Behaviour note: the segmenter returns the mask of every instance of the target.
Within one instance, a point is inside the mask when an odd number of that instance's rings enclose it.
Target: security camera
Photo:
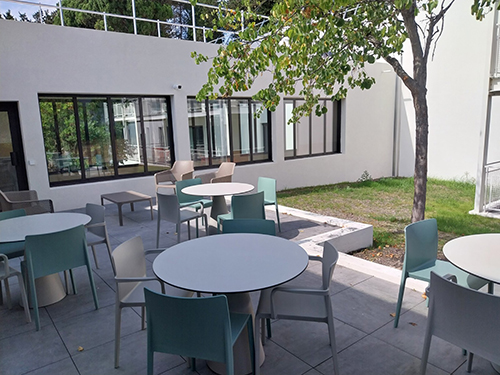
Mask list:
[[[180,90],[182,89],[182,85],[178,84],[174,84],[173,87],[175,89]]]

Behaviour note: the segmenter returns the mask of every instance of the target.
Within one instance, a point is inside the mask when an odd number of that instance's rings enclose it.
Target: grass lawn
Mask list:
[[[360,251],[355,255],[385,264],[400,267],[404,250],[404,227],[411,222],[411,213],[413,198],[413,178],[382,178],[384,179],[301,188],[280,191],[278,195],[279,203],[283,205],[335,217],[357,221],[373,225],[374,231],[374,243],[372,248]],[[500,220],[469,214],[474,205],[475,184],[445,180],[429,179],[427,190],[426,218],[437,218],[441,250],[443,244],[455,237],[479,233],[500,232]]]

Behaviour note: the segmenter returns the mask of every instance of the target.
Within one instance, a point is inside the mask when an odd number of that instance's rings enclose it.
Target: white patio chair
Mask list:
[[[0,254],[0,302],[3,302],[2,290],[1,285],[1,281],[5,281],[4,282],[6,293],[6,299],[7,307],[11,310],[12,306],[10,288],[8,279],[12,277],[17,277],[18,279],[19,288],[24,309],[26,320],[27,322],[31,322],[29,307],[26,290],[24,285],[23,278],[21,272],[9,266],[8,257],[4,254]]]

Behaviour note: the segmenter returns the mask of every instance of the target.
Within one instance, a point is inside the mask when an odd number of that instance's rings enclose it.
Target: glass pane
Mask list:
[[[113,175],[114,171],[112,161],[113,160],[111,146],[109,122],[109,114],[107,100],[104,98],[78,98],[78,105],[80,129],[84,158],[86,178],[93,178]]]
[[[0,190],[5,191],[12,191],[18,189],[16,170],[11,161],[11,153],[13,150],[10,127],[10,124],[7,111],[1,111],[0,114],[0,174],[2,177],[0,180]]]
[[[80,155],[79,154],[73,102],[71,98],[42,98],[40,101],[40,108],[46,158],[49,177],[49,182],[57,182],[81,179]]]
[[[264,110],[258,119],[252,116],[253,124],[253,160],[267,160],[270,158],[269,151],[269,126],[268,111],[264,109]],[[255,114],[262,107],[262,103],[252,102],[252,113]]]
[[[212,154],[212,165],[218,165],[225,161],[230,161],[229,127],[228,109],[227,100],[214,100],[209,102],[211,122]]]
[[[206,117],[206,107],[205,102],[199,102],[194,99],[188,99],[188,118],[190,138],[191,158],[194,162],[194,166],[205,166],[209,165],[208,140],[208,131]]]
[[[143,108],[144,127],[146,142],[146,147],[148,170],[154,172],[170,168],[171,164],[170,144],[168,128],[168,122],[167,103],[166,98],[142,98]]]
[[[296,125],[297,147],[297,151],[296,156],[304,155],[309,155],[309,130],[310,116],[306,117],[302,117]],[[297,101],[297,106],[303,105],[303,101]]]
[[[312,154],[324,154],[325,126],[325,115],[319,116],[321,117],[316,116],[315,112],[311,113],[311,140]],[[324,104],[324,100],[322,103],[320,100],[320,104]]]
[[[231,100],[231,120],[233,144],[233,156],[235,162],[241,162],[250,161],[250,145],[249,122],[249,107],[248,100]]]
[[[284,101],[285,109],[285,157],[294,157],[294,124],[289,123],[290,118],[291,119],[294,106],[293,105],[293,101]]]
[[[333,152],[334,142],[334,130],[336,127],[335,123],[336,115],[334,108],[334,102],[330,100],[325,102],[328,110],[326,114],[326,118],[325,147],[325,153],[329,153]]]
[[[140,122],[139,103],[137,98],[112,99],[113,106],[115,133],[116,141],[115,145],[116,151],[116,161],[118,168],[118,174],[121,175],[140,173],[144,173],[144,165],[143,154],[141,151],[141,131]]]

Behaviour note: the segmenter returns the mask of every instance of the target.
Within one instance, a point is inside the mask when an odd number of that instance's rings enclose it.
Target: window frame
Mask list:
[[[234,151],[233,136],[232,101],[246,101],[248,105],[248,120],[249,142],[249,161],[237,161],[237,165],[243,165],[269,162],[273,162],[272,145],[272,119],[270,110],[266,109],[268,122],[267,130],[268,150],[268,157],[265,159],[255,159],[254,156],[255,151],[253,146],[255,133],[253,107],[255,103],[260,103],[249,97],[229,97],[227,98],[209,99],[207,98],[200,102],[205,104],[205,123],[207,126],[207,136],[208,144],[205,149],[208,151],[208,165],[195,165],[195,170],[200,170],[218,167],[221,163],[214,163],[213,158],[213,144],[215,140],[213,132],[214,124],[214,116],[210,111],[211,108],[210,103],[216,101],[223,101],[227,107],[228,111],[228,132],[227,136],[229,140],[229,150],[228,161],[234,162],[235,156]],[[197,101],[195,96],[187,96],[188,103],[187,107],[190,108],[189,100]],[[191,130],[189,133],[191,138]],[[189,126],[191,126],[188,119]]]
[[[342,153],[341,144],[341,129],[342,107],[342,101],[338,100],[333,102],[332,108],[333,114],[330,109],[327,113],[323,114],[323,152],[313,152],[313,116],[316,116],[313,111],[307,118],[308,126],[308,153],[297,155],[298,147],[297,141],[298,137],[298,123],[293,123],[293,156],[286,156],[287,151],[286,146],[287,134],[286,103],[292,103],[293,109],[297,107],[297,102],[304,100],[301,98],[285,98],[283,99],[284,131],[284,160],[290,160],[313,157],[338,154]],[[326,138],[328,123],[328,115],[331,114],[332,124],[332,137],[331,141],[332,145],[332,151],[327,151],[327,142]],[[320,101],[325,105],[332,100],[325,98],[321,98]]]
[[[173,129],[171,96],[167,95],[132,95],[128,94],[124,95],[116,94],[82,94],[66,93],[68,94],[38,93],[38,108],[40,117],[41,125],[43,125],[43,121],[39,104],[43,101],[52,101],[54,108],[58,98],[66,98],[71,99],[73,106],[73,110],[75,122],[75,131],[78,144],[79,162],[81,178],[77,179],[60,181],[51,181],[48,164],[46,169],[50,187],[75,185],[114,180],[118,180],[148,176],[150,176],[160,171],[169,169],[169,167],[160,170],[156,169],[152,171],[149,170],[147,154],[147,150],[144,121],[143,103],[143,99],[164,99],[166,104],[167,120],[168,146],[170,150],[170,169],[176,159],[175,156],[175,147]],[[140,128],[140,155],[143,159],[143,163],[144,171],[135,173],[119,174],[117,163],[113,163],[112,174],[107,176],[87,177],[86,175],[84,149],[85,145],[82,141],[81,124],[79,109],[79,99],[85,99],[88,98],[102,98],[107,105],[107,113],[109,120],[109,132],[112,156],[113,160],[117,160],[115,126],[115,115],[113,107],[113,99],[138,99],[139,119],[138,124]],[[59,134],[56,142],[60,142]],[[45,139],[43,142],[45,151]]]

